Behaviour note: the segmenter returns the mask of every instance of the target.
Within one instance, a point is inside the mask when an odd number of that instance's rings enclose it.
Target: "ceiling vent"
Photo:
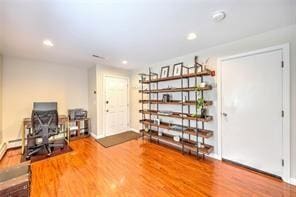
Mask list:
[[[105,58],[101,56],[93,54],[92,57],[100,59],[103,59],[104,61]]]

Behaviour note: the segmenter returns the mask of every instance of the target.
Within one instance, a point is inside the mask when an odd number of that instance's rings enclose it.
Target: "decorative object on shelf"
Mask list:
[[[174,64],[173,67],[173,76],[180,76],[182,73],[182,69],[183,63],[176,63],[178,64]]]
[[[198,148],[205,148],[205,145],[201,143],[198,143]]]
[[[187,117],[187,115],[185,114],[179,114],[180,117]]]
[[[163,66],[165,67],[161,67],[161,69],[160,78],[165,78],[169,77],[169,72],[170,66]]]
[[[144,131],[147,132],[149,131],[148,125],[145,125],[145,127]]]
[[[179,142],[180,140],[180,136],[174,136],[173,139],[174,141]]]
[[[206,83],[202,82],[200,85],[196,87],[195,91],[196,91],[199,97],[196,101],[196,109],[199,110],[200,110],[200,116],[201,118],[205,118],[207,114],[207,111],[205,107],[204,109],[205,105],[205,101],[202,95],[201,94],[201,90],[199,89],[204,88],[200,86],[202,85],[201,84],[205,87],[206,87]],[[198,115],[196,114],[192,115],[196,117]]]
[[[185,94],[183,97],[183,102],[186,102],[187,100],[187,96]]]
[[[195,56],[194,58],[194,62],[196,66],[197,71],[195,72],[202,72],[203,70],[202,65],[198,63],[198,56]]]
[[[87,118],[87,111],[83,109],[79,108],[75,109],[69,109],[68,112],[69,120],[82,120],[86,118]]]
[[[160,124],[160,119],[156,119],[156,117],[153,121],[153,123],[159,126]]]
[[[168,125],[170,128],[173,123],[174,123],[173,120],[170,119],[168,122],[169,122]]]
[[[158,114],[161,115],[172,115],[174,113],[171,111],[159,111]]]
[[[215,76],[215,71],[214,70],[210,72],[211,74],[211,76]]]
[[[172,97],[168,94],[163,94],[163,96],[162,101],[165,102],[170,102],[171,98]]]
[[[177,131],[181,131],[184,130],[182,126],[180,125],[175,125],[171,126],[172,129]]]
[[[201,88],[205,88],[207,84],[205,83],[207,82],[203,82],[199,84],[200,89]]]
[[[207,68],[208,62],[210,58],[207,58],[205,61],[200,64],[201,68],[201,71],[205,71]]]
[[[210,59],[210,57],[208,57],[205,62],[205,66],[206,64],[207,66]]]

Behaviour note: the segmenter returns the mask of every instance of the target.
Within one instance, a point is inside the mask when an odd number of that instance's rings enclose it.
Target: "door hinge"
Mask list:
[[[284,110],[282,110],[281,115],[283,118],[284,116]]]
[[[284,166],[284,159],[280,160],[282,161],[282,166]]]
[[[281,62],[281,67],[284,68],[284,61]]]

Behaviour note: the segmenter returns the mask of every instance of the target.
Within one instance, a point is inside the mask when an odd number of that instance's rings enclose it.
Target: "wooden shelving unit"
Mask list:
[[[160,79],[158,73],[153,73],[150,68],[148,74],[140,74],[141,78],[139,81],[141,84],[141,90],[138,91],[142,95],[139,101],[142,105],[142,109],[138,111],[143,115],[140,121],[142,125],[141,131],[143,138],[146,136],[152,141],[160,142],[177,147],[183,152],[196,153],[197,159],[201,154],[204,159],[205,154],[209,154],[214,150],[213,146],[206,144],[204,140],[213,137],[213,131],[205,129],[205,123],[213,120],[212,116],[208,115],[204,117],[197,115],[197,111],[196,106],[194,112],[191,111],[191,107],[196,105],[198,98],[204,98],[204,91],[208,91],[212,90],[212,85],[207,85],[204,87],[197,87],[198,79],[200,83],[204,82],[204,77],[208,76],[212,76],[212,71],[205,69],[198,72],[198,68],[201,66],[197,61],[197,56],[195,59],[195,65],[192,67],[187,67],[182,64],[181,69],[182,72],[187,69],[188,73],[190,69],[194,69],[194,73],[186,74],[181,73],[181,76],[172,76]],[[162,101],[160,97],[161,93],[172,93],[181,94],[181,100],[171,100],[167,102]],[[175,88],[159,88],[159,83],[171,81],[174,80],[180,80],[180,86]],[[181,120],[181,124],[175,124],[162,121],[159,124],[153,121],[154,118],[159,119],[159,117],[167,117]],[[180,110],[166,112],[159,110],[159,105],[171,105],[180,106]],[[160,131],[161,128],[175,133],[179,133],[180,141],[174,141],[174,135],[167,132]],[[204,103],[203,108],[207,108],[213,104],[213,101],[206,100]],[[194,79],[194,87],[190,86],[190,80]],[[183,100],[185,95],[189,100]],[[192,136],[194,136],[196,140],[192,140]],[[148,98],[143,99],[146,94]],[[199,90],[200,95],[196,94]],[[152,84],[154,84],[154,88],[152,88]],[[194,96],[192,96],[192,92],[194,92]]]
[[[90,118],[83,118],[85,119],[74,120],[70,120],[69,123],[71,125],[72,124],[76,126],[78,128],[70,131],[70,125],[69,129],[70,134],[69,135],[69,140],[71,141],[87,137],[91,136],[90,135]],[[83,121],[83,127],[82,129],[81,124]],[[74,132],[76,134],[73,134],[73,130]]]

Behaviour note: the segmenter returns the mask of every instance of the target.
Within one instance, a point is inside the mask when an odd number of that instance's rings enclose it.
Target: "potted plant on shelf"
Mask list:
[[[195,89],[195,90],[197,93],[199,98],[196,101],[196,109],[199,110],[200,110],[200,115],[194,114],[191,116],[196,117],[197,117],[197,116],[201,118],[206,118],[207,112],[206,108],[204,108],[205,106],[205,101],[203,97],[201,97],[201,87],[199,86],[198,85]]]

